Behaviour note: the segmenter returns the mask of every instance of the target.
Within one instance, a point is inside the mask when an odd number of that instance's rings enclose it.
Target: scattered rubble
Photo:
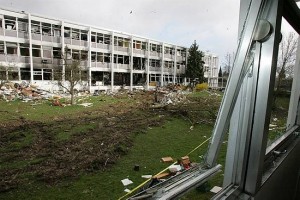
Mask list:
[[[130,179],[126,178],[126,179],[121,180],[122,184],[125,186],[129,185],[133,183]]]

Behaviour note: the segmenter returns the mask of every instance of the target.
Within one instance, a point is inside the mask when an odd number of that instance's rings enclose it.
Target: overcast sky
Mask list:
[[[46,0],[0,0],[0,6],[4,8],[8,8],[19,11],[23,11],[31,13],[80,23],[138,35],[161,41],[184,46],[189,48],[195,39],[199,45],[200,50],[205,51],[209,51],[219,55],[221,66],[226,53],[235,51],[237,44],[238,19],[239,13],[239,0],[142,0]]]

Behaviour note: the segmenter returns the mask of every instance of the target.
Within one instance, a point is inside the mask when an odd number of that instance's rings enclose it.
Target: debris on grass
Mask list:
[[[167,162],[173,162],[173,158],[171,157],[164,157],[160,159],[163,160],[161,161],[166,163]]]
[[[222,190],[222,188],[218,186],[215,186],[209,191],[216,194],[217,193]]]
[[[133,183],[130,179],[126,178],[126,179],[121,180],[122,184],[125,186],[129,185]]]

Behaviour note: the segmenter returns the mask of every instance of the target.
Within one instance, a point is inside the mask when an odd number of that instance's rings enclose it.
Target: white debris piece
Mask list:
[[[124,192],[128,193],[132,190],[130,190],[126,188],[124,191]]]
[[[77,104],[85,107],[90,107],[94,104],[92,103],[83,103],[81,104]]]
[[[168,166],[170,167],[168,168],[170,172],[177,172],[181,170],[181,166],[179,165],[170,165],[172,166]]]
[[[129,185],[133,183],[130,179],[126,178],[126,179],[121,180],[122,184],[125,186]]]
[[[147,179],[153,178],[152,177],[152,175],[143,175],[140,177]]]
[[[222,190],[222,188],[217,186],[215,186],[209,191],[216,194],[217,193]]]

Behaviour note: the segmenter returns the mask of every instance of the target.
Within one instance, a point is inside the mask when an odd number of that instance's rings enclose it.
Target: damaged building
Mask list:
[[[184,77],[187,60],[187,56],[188,48],[153,40],[147,38],[99,28],[36,15],[24,12],[20,12],[4,9],[0,9],[0,65],[2,66],[0,72],[7,80],[16,81],[28,81],[35,84],[44,89],[51,90],[55,90],[55,81],[54,71],[63,70],[62,54],[68,46],[68,55],[75,60],[80,60],[80,64],[82,69],[81,78],[83,87],[91,92],[98,90],[116,90],[122,87],[130,90],[142,88],[148,89],[173,83],[188,84],[190,79]],[[218,57],[209,53],[205,53],[205,76],[207,79],[210,87],[217,87],[218,65]]]

